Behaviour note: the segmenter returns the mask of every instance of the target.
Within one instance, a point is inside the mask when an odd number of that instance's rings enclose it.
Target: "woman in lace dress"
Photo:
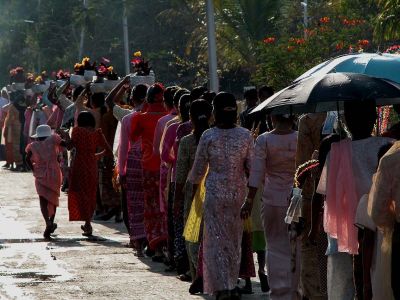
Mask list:
[[[239,273],[241,250],[241,242],[243,230],[243,223],[240,217],[240,210],[245,198],[247,181],[246,174],[252,154],[253,140],[250,132],[246,129],[236,126],[237,114],[237,104],[233,95],[226,93],[219,93],[213,102],[216,127],[205,131],[199,142],[194,163],[189,180],[193,185],[198,185],[208,170],[206,182],[206,195],[204,205],[203,268],[204,282],[204,292],[211,294],[216,294],[217,299],[230,295],[232,300],[239,296],[235,292],[236,283]],[[195,191],[198,186],[193,186]]]

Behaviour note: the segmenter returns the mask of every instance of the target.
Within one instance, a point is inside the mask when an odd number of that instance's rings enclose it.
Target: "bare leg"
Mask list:
[[[51,217],[50,215],[50,218],[49,218],[52,224],[54,224],[55,214],[56,216],[56,208],[57,210],[56,206],[54,209],[54,213]]]
[[[46,224],[46,226],[49,226],[51,223],[48,212],[48,202],[45,198],[41,197],[40,198],[40,206],[41,212]]]

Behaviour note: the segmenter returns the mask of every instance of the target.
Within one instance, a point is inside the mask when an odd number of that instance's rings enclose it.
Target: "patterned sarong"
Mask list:
[[[127,177],[127,184],[126,193],[128,214],[130,233],[130,237],[131,241],[133,241],[147,237],[146,236],[144,224],[144,203],[143,180],[143,173],[141,161],[141,145],[140,141],[135,143],[128,153],[126,177]]]
[[[168,236],[167,233],[167,223],[166,214],[160,211],[159,190],[159,180],[160,176],[159,171],[153,171],[143,170],[143,179],[144,201],[144,221],[145,229],[150,248],[154,250],[162,243],[167,241]]]

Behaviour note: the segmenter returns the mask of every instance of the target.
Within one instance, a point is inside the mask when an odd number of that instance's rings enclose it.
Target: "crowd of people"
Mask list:
[[[252,88],[244,92],[245,108],[241,109],[235,96],[226,92],[214,93],[201,86],[190,90],[177,86],[164,87],[161,83],[132,84],[132,76],[124,77],[108,91],[99,92],[93,89],[94,83],[75,84],[65,75],[49,83],[45,89],[33,89],[34,82],[20,67],[12,70],[9,85],[1,90],[0,117],[6,164],[2,167],[15,172],[32,170],[45,224],[44,238],[50,239],[57,228],[55,218],[61,191],[68,192],[69,221],[81,221],[82,235],[89,237],[93,235],[92,219],[124,221],[130,240],[129,244],[137,257],[150,257],[154,262],[165,263],[167,272],[176,272],[179,280],[191,282],[189,293],[215,295],[217,299],[240,299],[240,295],[253,293],[251,278],[259,276],[262,292],[270,293],[270,299],[400,299],[400,292],[396,280],[400,262],[400,214],[399,151],[400,125],[395,125],[379,136],[376,128],[377,112],[374,101],[366,101],[361,104],[345,103],[343,115],[335,119],[328,113],[311,113],[300,116],[251,113],[253,107],[275,93],[270,87]],[[259,261],[256,273],[254,257]],[[400,108],[394,105],[394,111],[400,113]]]

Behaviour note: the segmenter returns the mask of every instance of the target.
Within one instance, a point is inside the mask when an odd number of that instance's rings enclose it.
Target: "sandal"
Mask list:
[[[191,276],[190,276],[186,274],[181,274],[177,276],[177,280],[178,279],[183,282],[191,282],[192,280]]]
[[[89,228],[84,225],[81,225],[81,228],[83,232],[82,235],[85,236],[92,236],[93,230],[91,225]]]
[[[53,234],[57,228],[58,227],[57,223],[53,223],[51,229],[50,233]]]
[[[139,258],[141,258],[145,257],[145,256],[142,250],[141,249],[139,250],[134,251],[134,255]]]
[[[193,282],[190,287],[189,289],[189,293],[193,295],[196,294],[203,294],[204,291],[203,286],[203,278],[201,277],[197,277]]]
[[[43,236],[46,240],[50,240],[51,238],[50,234],[52,229],[52,227],[53,226],[50,225],[46,226],[46,228],[43,234]]]

